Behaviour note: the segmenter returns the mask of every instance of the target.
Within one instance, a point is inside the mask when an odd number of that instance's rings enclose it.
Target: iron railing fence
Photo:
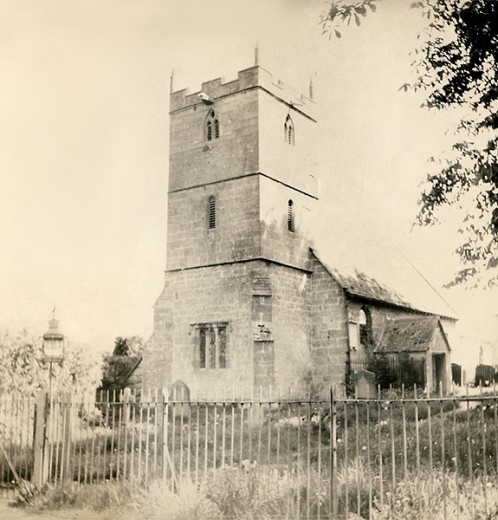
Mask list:
[[[227,501],[227,495],[240,502],[250,495],[252,504],[259,504],[266,517],[313,518],[409,518],[412,513],[423,519],[427,511],[440,511],[440,518],[484,518],[498,511],[498,394],[494,392],[472,396],[428,395],[415,388],[410,391],[385,391],[367,399],[337,397],[333,390],[326,398],[313,397],[305,399],[257,396],[246,399],[190,400],[179,394],[158,391],[143,392],[140,401],[135,392],[100,393],[97,397],[85,400],[69,397],[53,400],[47,408],[45,446],[48,481],[56,485],[69,480],[88,484],[111,481],[123,481],[146,485],[158,480],[175,492],[191,482],[206,490],[212,500]],[[0,454],[0,468],[9,468],[1,453],[8,453],[10,462],[24,479],[30,475],[29,457],[23,458],[32,430],[28,417],[32,418],[34,411],[24,416],[6,411],[6,399],[0,401],[0,418],[12,415],[26,428],[6,444],[3,436]]]
[[[33,451],[34,421],[35,409],[34,400],[24,396],[11,393],[0,394],[0,494],[6,492],[20,478],[30,480],[33,461]]]

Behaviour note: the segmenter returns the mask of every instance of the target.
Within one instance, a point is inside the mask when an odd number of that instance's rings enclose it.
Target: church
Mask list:
[[[403,352],[420,363],[422,383],[434,388],[449,384],[451,376],[450,344],[446,330],[455,322],[450,309],[433,294],[440,308],[435,311],[413,301],[365,272],[349,266],[344,269],[313,239],[319,181],[315,152],[321,131],[312,86],[306,94],[299,93],[276,79],[260,65],[240,71],[236,79],[225,83],[220,78],[203,83],[200,92],[175,91],[170,93],[170,142],[167,232],[167,257],[164,287],[154,306],[154,329],[141,361],[144,388],[161,388],[180,381],[188,387],[192,397],[220,395],[243,397],[260,392],[304,397],[310,384],[322,390],[333,384],[345,389],[377,353],[393,358]],[[427,284],[421,277],[417,283]]]

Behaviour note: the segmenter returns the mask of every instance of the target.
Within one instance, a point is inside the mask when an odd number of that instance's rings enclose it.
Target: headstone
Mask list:
[[[357,397],[361,399],[371,398],[375,398],[376,394],[375,373],[365,370],[361,370],[356,374],[355,373],[354,378],[356,393]]]
[[[190,390],[186,383],[181,380],[177,380],[171,387],[169,391],[168,402],[169,405],[173,411],[175,417],[183,416],[184,418],[188,417],[190,405]]]

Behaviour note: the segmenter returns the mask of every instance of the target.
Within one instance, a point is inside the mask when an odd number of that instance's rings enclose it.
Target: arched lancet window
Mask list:
[[[370,312],[367,307],[362,307],[359,312],[359,317],[358,321],[359,329],[359,338],[361,344],[367,346],[371,343],[372,337],[371,317]]]
[[[216,200],[214,196],[210,196],[208,199],[208,229],[214,229],[216,226]]]
[[[206,118],[205,128],[206,140],[210,141],[214,139],[218,139],[220,136],[220,124],[218,119],[214,111],[215,110],[210,110]]]
[[[294,126],[291,118],[288,114],[284,125],[284,140],[289,144],[294,145],[295,143],[295,137]]]
[[[293,202],[294,201],[290,200],[288,201],[287,224],[288,229],[290,232],[294,232],[295,228],[294,215],[293,206]]]

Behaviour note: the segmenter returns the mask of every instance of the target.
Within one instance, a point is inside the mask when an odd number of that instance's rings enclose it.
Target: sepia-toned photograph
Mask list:
[[[3,246],[0,256],[0,518],[7,520],[186,520],[191,519],[490,520],[498,515],[498,0],[65,0],[0,0],[0,234]]]

